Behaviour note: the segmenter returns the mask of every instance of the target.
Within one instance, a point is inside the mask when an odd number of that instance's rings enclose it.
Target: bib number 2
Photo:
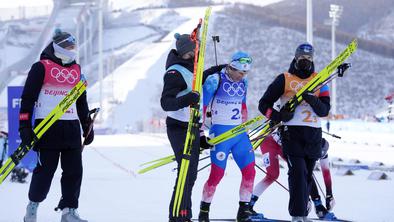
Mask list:
[[[236,108],[231,111],[235,114],[231,117],[232,120],[236,120],[240,119],[240,110]]]

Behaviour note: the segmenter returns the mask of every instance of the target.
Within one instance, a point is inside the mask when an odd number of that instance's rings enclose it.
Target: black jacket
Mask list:
[[[313,159],[317,159],[321,157],[321,146],[322,132],[321,128],[317,128],[304,126],[285,126],[281,128],[281,135],[283,151],[285,155],[296,156],[302,157],[306,156]],[[285,87],[285,75],[282,73],[271,83],[259,102],[259,111],[263,114],[265,114],[269,108],[273,108],[273,104],[283,95]],[[328,115],[330,108],[330,100],[329,96],[323,96],[316,99],[318,104],[311,107],[317,115],[321,117]],[[288,72],[302,78],[308,78],[314,71],[314,65],[309,73],[302,73],[296,69],[294,59],[289,68]]]
[[[59,120],[54,123],[43,136],[36,145],[36,149],[76,149],[81,147],[81,138],[80,121],[83,125],[86,123],[89,110],[87,100],[86,91],[77,99],[76,104],[79,120]],[[37,100],[43,84],[45,75],[45,66],[40,62],[36,62],[32,66],[28,74],[21,98],[22,98],[20,113],[29,113],[29,117],[32,116],[34,105]],[[72,64],[63,65],[59,58],[55,57],[52,42],[41,52],[40,60],[48,59],[62,66],[67,67],[75,64],[75,60]],[[31,119],[27,120],[19,120],[20,127],[31,127]],[[43,119],[36,119],[33,125],[37,126]]]
[[[179,98],[176,97],[178,93],[186,89],[187,85],[183,78],[181,73],[176,70],[170,70],[165,73],[164,78],[164,84],[161,99],[161,106],[164,111],[175,111],[183,108],[180,103]],[[182,59],[178,54],[175,49],[174,49],[169,52],[166,63],[166,69],[175,64],[181,65],[186,68],[193,73],[194,65],[194,59],[186,60]],[[220,65],[218,66],[214,66],[208,69],[203,72],[203,83],[208,76],[215,73],[220,71],[226,65]],[[175,124],[183,127],[187,127],[187,123],[180,121],[174,119],[170,117],[167,117],[167,125]]]
[[[273,104],[283,95],[285,87],[285,78],[284,73],[282,73],[276,77],[274,81],[270,84],[264,94],[261,98],[259,102],[259,106],[258,107],[260,111],[264,116],[269,108],[273,108]],[[325,117],[329,114],[330,106],[330,96],[324,96],[322,97],[318,97],[317,105],[313,106],[312,108],[317,115],[321,117]],[[288,72],[297,76],[303,79],[310,77],[311,74],[314,73],[314,65],[312,65],[312,68],[309,73],[303,73],[297,69],[296,70],[295,64],[295,60],[293,60],[289,68]]]

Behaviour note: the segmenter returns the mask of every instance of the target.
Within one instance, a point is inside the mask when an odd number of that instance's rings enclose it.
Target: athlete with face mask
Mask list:
[[[88,128],[92,121],[88,114],[89,110],[85,91],[60,119],[54,123],[32,149],[37,152],[38,160],[36,167],[33,172],[28,195],[29,199],[24,222],[36,222],[38,204],[45,199],[49,191],[53,177],[60,159],[62,168],[61,185],[62,194],[57,209],[62,210],[61,222],[87,222],[80,218],[77,212],[82,176],[82,158],[81,125],[85,139],[84,145],[88,145],[93,141],[94,135],[93,129],[88,134]],[[28,74],[21,98],[22,99],[19,120],[19,132],[23,144],[29,144],[36,139],[32,124],[32,114],[34,108],[35,116],[34,125],[38,125],[65,96],[81,79],[81,67],[75,62],[76,52],[76,42],[74,37],[69,33],[57,29],[51,43],[41,52],[40,61],[33,64]]]
[[[247,108],[246,104],[247,86],[247,81],[246,76],[251,67],[252,59],[246,52],[238,52],[233,55],[229,64],[220,71],[214,74],[209,76],[203,86],[203,94],[204,114],[210,106],[212,125],[210,129],[210,135],[216,137],[247,120]],[[253,149],[247,133],[243,133],[217,145],[210,151],[211,164],[212,163],[209,177],[204,186],[199,216],[199,222],[209,222],[209,212],[211,203],[217,186],[224,175],[229,154],[231,153],[242,174],[242,178],[239,193],[239,207],[237,215],[237,221],[244,222],[262,218],[264,216],[253,211],[249,205],[252,193],[255,174],[254,166],[255,162]]]
[[[293,112],[283,108],[285,103],[295,95],[303,86],[318,74],[314,70],[314,64],[313,62],[314,50],[311,44],[305,43],[297,47],[294,58],[288,71],[279,75],[269,86],[259,102],[259,111],[274,122],[283,122],[283,126],[279,129],[281,137],[283,152],[289,168],[288,172],[289,192],[290,196],[288,209],[293,222],[300,222],[311,221],[307,219],[308,212],[307,209],[309,193],[312,180],[312,174],[315,163],[321,156],[322,142],[322,132],[320,118],[328,115],[330,108],[330,99],[328,86],[324,86],[315,93],[309,92],[308,91],[302,94],[304,101],[299,104]],[[278,99],[282,108],[278,111],[273,108],[274,104]]]

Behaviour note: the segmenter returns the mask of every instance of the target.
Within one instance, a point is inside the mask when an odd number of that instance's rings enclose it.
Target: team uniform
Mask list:
[[[28,222],[32,221],[36,221],[36,214],[38,203],[42,202],[46,197],[49,191],[54,174],[60,160],[62,169],[61,186],[62,195],[57,208],[63,210],[62,222],[71,221],[86,221],[79,218],[75,211],[79,204],[79,198],[81,186],[83,170],[82,163],[82,157],[81,124],[86,138],[91,119],[88,116],[89,110],[85,91],[77,100],[48,130],[36,144],[33,148],[37,153],[38,157],[37,165],[33,171],[32,177],[29,190],[29,203],[24,221]],[[22,98],[19,120],[20,127],[19,131],[22,139],[22,143],[28,143],[32,132],[32,114],[34,108],[35,114],[35,118],[34,125],[38,125],[81,79],[81,75],[80,66],[73,60],[68,64],[63,64],[62,60],[55,56],[56,52],[55,47],[60,47],[54,43],[50,43],[41,54],[40,61],[34,64],[28,74],[21,98]],[[89,143],[93,142],[93,130],[89,135]],[[61,34],[66,37],[70,35],[66,33]]]
[[[249,204],[252,192],[255,175],[255,170],[254,168],[255,160],[253,148],[246,132],[216,145],[210,150],[211,168],[209,177],[204,186],[203,190],[201,206],[200,210],[199,221],[208,221],[209,206],[212,201],[216,188],[223,177],[226,167],[228,157],[231,153],[242,174],[242,179],[239,192],[240,204],[237,217],[237,221],[246,221],[250,215],[257,213],[249,211]],[[208,77],[203,86],[203,94],[204,114],[210,106],[212,124],[209,133],[210,137],[216,137],[236,126],[240,124],[247,119],[247,108],[246,104],[247,86],[247,80],[245,77],[239,81],[234,81],[230,78],[226,67],[219,72]]]
[[[293,217],[293,221],[307,221],[307,217],[308,213],[307,208],[309,197],[310,186],[312,181],[312,174],[315,163],[321,156],[322,132],[320,118],[328,115],[330,107],[329,87],[325,85],[313,94],[310,92],[306,92],[301,96],[305,99],[296,107],[294,113],[283,108],[287,101],[291,99],[303,86],[318,74],[314,72],[313,57],[313,47],[308,44],[302,44],[297,48],[295,57],[292,62],[288,71],[279,75],[270,85],[259,102],[259,111],[272,120],[274,118],[278,121],[283,121],[283,125],[280,129],[283,152],[289,168],[288,173],[289,191],[290,197],[288,206],[290,215]],[[280,111],[273,110],[273,105],[278,99],[282,107]]]
[[[209,133],[211,137],[216,137],[234,127],[242,123],[242,116],[245,117],[247,112],[246,105],[247,81],[245,79],[240,82],[232,82],[223,69],[219,74],[215,74],[208,77],[203,87],[204,103],[205,108],[211,104],[212,124]],[[212,162],[210,175],[204,186],[202,202],[211,203],[216,187],[224,175],[228,157],[231,152],[235,161],[242,173],[242,180],[240,190],[240,201],[245,202],[250,200],[255,172],[254,167],[254,153],[248,136],[246,132],[237,136],[215,146],[210,152],[211,164]],[[220,77],[220,86],[219,84]]]

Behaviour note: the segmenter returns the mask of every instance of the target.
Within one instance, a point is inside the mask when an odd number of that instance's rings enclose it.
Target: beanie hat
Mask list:
[[[251,68],[252,59],[248,53],[240,51],[238,51],[232,55],[231,62],[228,64],[233,68],[242,71],[246,72],[250,70]]]
[[[63,48],[66,48],[70,46],[74,46],[76,43],[75,37],[69,33],[68,32],[64,32],[59,29],[56,29],[55,32],[55,34],[52,39],[55,44]]]
[[[314,53],[314,49],[312,45],[308,43],[304,43],[300,45],[299,45],[296,50],[295,53],[295,57],[296,59],[303,55],[307,55],[311,57],[313,60]]]
[[[175,36],[176,42],[176,49],[179,55],[182,56],[187,53],[191,51],[194,51],[195,47],[195,44],[191,39],[189,34],[183,34],[175,33],[174,38]]]

